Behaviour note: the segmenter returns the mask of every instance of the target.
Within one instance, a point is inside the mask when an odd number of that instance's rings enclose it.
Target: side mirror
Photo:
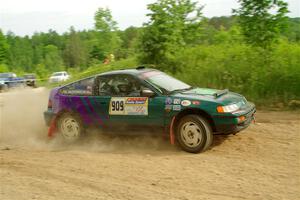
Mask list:
[[[141,96],[144,97],[151,97],[155,96],[155,94],[152,90],[148,89],[143,89],[141,92]]]

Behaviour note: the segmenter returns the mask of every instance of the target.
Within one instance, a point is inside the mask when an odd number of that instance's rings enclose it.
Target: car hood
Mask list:
[[[224,105],[227,105],[235,103],[242,102],[246,103],[246,99],[242,95],[226,90],[221,90],[206,88],[193,88],[193,89],[186,91],[182,92],[178,92],[178,93],[174,95],[183,98],[194,100],[206,101],[213,102]]]

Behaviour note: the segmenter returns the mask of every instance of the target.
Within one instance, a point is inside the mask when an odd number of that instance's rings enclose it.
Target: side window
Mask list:
[[[84,79],[71,84],[67,85],[59,90],[61,94],[70,95],[86,96],[90,96],[93,95],[93,91],[94,77],[89,77],[91,78]]]
[[[109,76],[100,76],[102,77],[98,77],[95,84],[95,94],[99,96],[111,96],[112,92],[112,88],[110,84],[111,77]]]
[[[98,77],[100,78],[97,84],[99,85],[98,91],[100,96],[131,96],[136,97],[140,96],[141,88],[141,84],[139,80],[134,77],[130,75],[112,75],[108,76]]]

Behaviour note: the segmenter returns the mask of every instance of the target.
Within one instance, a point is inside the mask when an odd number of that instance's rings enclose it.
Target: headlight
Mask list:
[[[230,104],[232,105],[222,106],[218,106],[217,108],[217,112],[222,113],[228,113],[237,111],[239,108],[240,107],[236,104]]]

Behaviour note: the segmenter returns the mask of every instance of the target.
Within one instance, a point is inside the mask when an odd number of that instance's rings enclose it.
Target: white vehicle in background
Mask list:
[[[52,83],[63,82],[69,79],[70,77],[70,75],[65,71],[61,71],[63,72],[55,72],[51,75],[49,79],[49,83]]]

